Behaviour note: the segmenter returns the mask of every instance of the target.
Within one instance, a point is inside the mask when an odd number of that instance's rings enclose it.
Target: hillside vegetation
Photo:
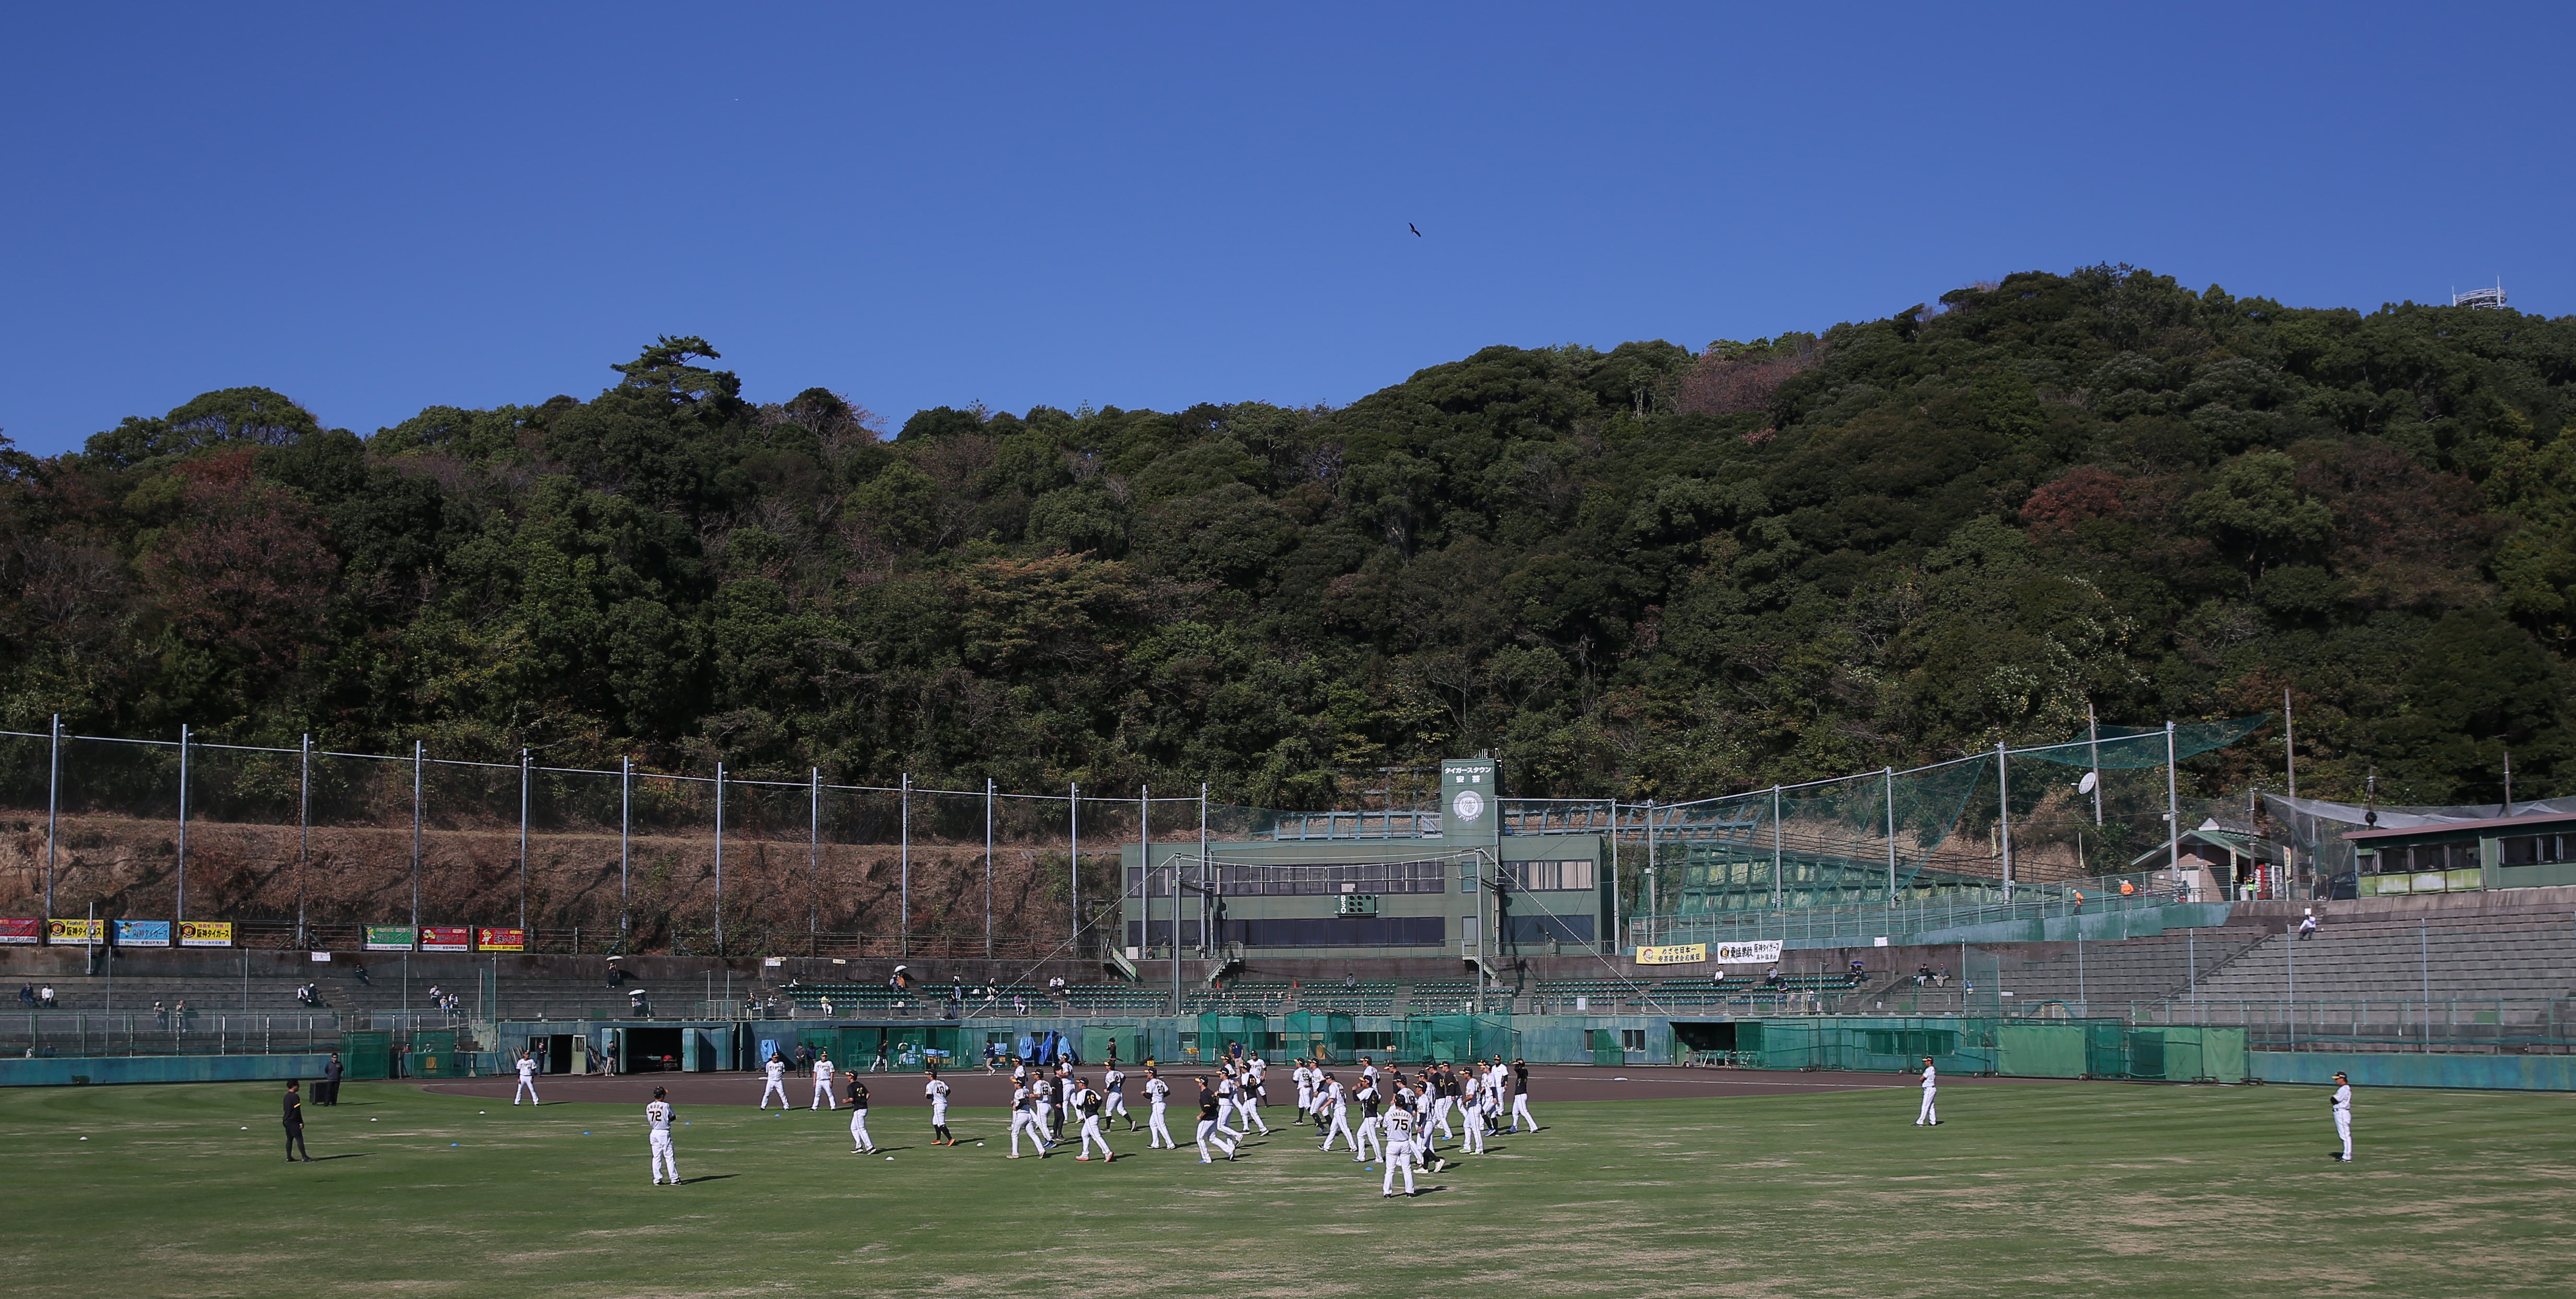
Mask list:
[[[278,392],[230,388],[96,435],[79,455],[11,458],[0,492],[0,723],[40,731],[55,711],[83,732],[292,744],[306,730],[334,746],[590,763],[891,777],[1130,791],[1139,781],[1273,807],[1322,806],[1380,782],[1375,770],[1491,747],[1516,793],[1699,796],[2077,733],[2089,701],[2110,721],[2240,715],[2297,700],[2303,792],[2352,793],[2375,764],[2384,801],[2495,800],[2507,745],[2523,796],[2555,792],[2569,775],[2568,655],[2576,636],[2576,320],[2442,307],[2301,310],[2117,267],[1980,284],[1892,318],[1740,344],[1485,349],[1333,410],[1236,403],[1177,411],[927,409],[893,432],[830,391],[754,405],[702,339],[659,339],[595,396],[480,411],[437,407],[369,437],[324,427]],[[2200,761],[2204,793],[2280,768],[2277,730]]]

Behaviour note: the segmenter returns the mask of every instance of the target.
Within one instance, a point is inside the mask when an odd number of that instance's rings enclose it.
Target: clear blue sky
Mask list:
[[[2576,6],[2031,5],[1953,14],[1950,6],[1353,6],[595,6],[10,6],[0,90],[0,431],[43,454],[217,386],[265,384],[362,433],[434,404],[483,405],[595,393],[654,334],[703,334],[766,401],[821,384],[891,418],[933,404],[1182,406],[1201,399],[1339,403],[1485,345],[1760,336],[1883,315],[1981,277],[2118,260],[2303,306],[2427,300],[2501,276],[2519,308],[2576,311],[2569,56]]]

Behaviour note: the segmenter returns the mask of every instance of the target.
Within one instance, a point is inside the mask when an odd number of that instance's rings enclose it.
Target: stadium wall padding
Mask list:
[[[112,1057],[45,1057],[29,1059],[0,1059],[0,1086],[71,1086],[84,1077],[89,1085],[222,1082],[319,1078],[329,1058],[327,1053],[263,1055],[188,1055]]]
[[[2248,1052],[2251,1073],[2265,1082],[2333,1086],[2333,1073],[2346,1072],[2355,1087],[2397,1087],[2475,1090],[2525,1090],[2576,1091],[2576,1056],[2291,1052]]]

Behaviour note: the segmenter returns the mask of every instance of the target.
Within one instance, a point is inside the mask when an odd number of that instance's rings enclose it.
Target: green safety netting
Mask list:
[[[1987,908],[2024,908],[2109,891],[2115,901],[2199,897],[2199,886],[2163,878],[2170,837],[2207,821],[2210,804],[2182,800],[2168,782],[2167,765],[2234,743],[2271,720],[2265,715],[2164,727],[2101,726],[2057,744],[2000,750],[1906,771],[1888,771],[1664,806],[1622,806],[1598,819],[1617,839],[1631,943],[1726,942],[1757,938],[1870,937],[1935,929]],[[1784,927],[1779,916],[1849,910],[1848,924]],[[2128,891],[2098,877],[2136,873]],[[2178,832],[2168,830],[2168,809],[2182,813]]]

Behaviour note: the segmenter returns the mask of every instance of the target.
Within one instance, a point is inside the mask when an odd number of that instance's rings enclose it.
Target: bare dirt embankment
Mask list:
[[[907,856],[896,844],[824,844],[727,835],[722,860],[722,906],[728,933],[895,933],[908,876],[913,935],[983,934],[986,876],[981,844],[913,843]],[[411,827],[311,827],[192,820],[186,829],[186,914],[205,919],[293,919],[300,909],[316,924],[398,923],[410,916],[415,876]],[[634,834],[622,845],[613,825],[606,832],[536,832],[528,839],[525,888],[528,921],[537,928],[614,928],[621,910],[621,875],[637,923],[659,926],[661,940],[711,927],[718,902],[718,865],[713,834]],[[82,814],[61,817],[54,861],[54,914],[167,918],[173,914],[180,877],[177,826],[173,821]],[[426,923],[516,923],[522,890],[517,827],[423,828],[419,844],[420,915]],[[1056,932],[1064,925],[1068,857],[1062,844],[997,844],[991,865],[991,902],[997,934]],[[44,812],[0,812],[0,915],[33,916],[43,912],[47,866]],[[1115,856],[1086,846],[1083,875],[1105,900],[1114,894]]]

